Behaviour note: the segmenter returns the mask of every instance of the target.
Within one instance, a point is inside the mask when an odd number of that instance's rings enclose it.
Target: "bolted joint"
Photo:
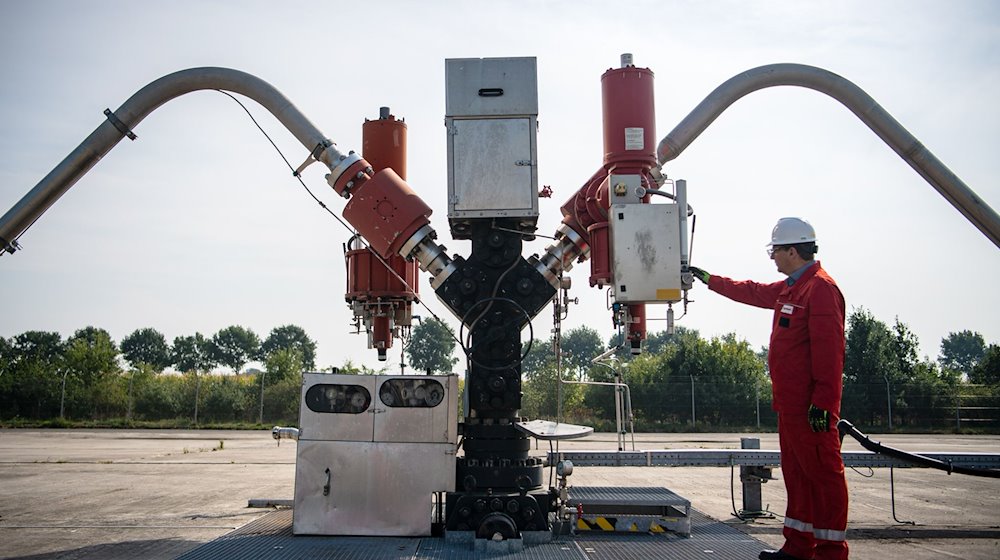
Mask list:
[[[328,184],[341,196],[348,198],[371,178],[370,172],[371,166],[365,159],[355,152],[351,152],[347,155],[341,155],[335,165],[331,166],[331,172],[326,177]]]
[[[590,252],[590,245],[577,232],[566,224],[562,224],[557,230],[555,237],[556,242],[546,248],[542,256],[531,258],[531,263],[538,272],[556,289],[560,288],[560,275],[571,270],[575,261],[580,260],[585,260]]]

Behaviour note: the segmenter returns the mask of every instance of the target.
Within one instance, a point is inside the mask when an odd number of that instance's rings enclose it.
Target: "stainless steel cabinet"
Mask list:
[[[536,139],[538,106],[536,58],[531,57],[516,58],[446,59],[446,125],[448,132],[448,153],[449,221],[460,236],[467,219],[489,217],[520,218],[524,224],[534,224],[538,215],[537,143]]]
[[[371,376],[320,374],[305,374],[300,411],[300,432],[297,450],[293,529],[296,534],[421,536],[430,534],[432,493],[454,490],[457,431],[457,376]]]

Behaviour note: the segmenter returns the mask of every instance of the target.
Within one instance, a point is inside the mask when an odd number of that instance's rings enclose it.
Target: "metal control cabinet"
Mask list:
[[[610,208],[609,219],[610,237],[614,276],[613,283],[615,300],[624,303],[664,303],[682,300],[680,225],[678,206],[674,204],[615,204]]]
[[[537,146],[536,141],[538,106],[536,60],[533,56],[520,58],[446,59],[446,123],[448,143],[448,216],[454,234],[463,238],[469,226],[468,219],[494,217],[521,218],[525,228],[533,230],[538,214]]]
[[[297,446],[293,525],[294,534],[341,535],[430,536],[432,493],[454,490],[457,431],[457,376],[375,376],[307,373],[304,377],[300,408],[299,437]]]

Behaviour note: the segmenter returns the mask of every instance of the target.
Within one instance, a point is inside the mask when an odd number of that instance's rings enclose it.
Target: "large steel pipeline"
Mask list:
[[[334,174],[345,169],[344,161],[352,161],[339,152],[327,138],[281,93],[267,82],[247,73],[227,68],[203,67],[178,71],[155,80],[135,93],[113,113],[106,112],[108,118],[99,126],[73,151],[0,219],[0,251],[12,252],[16,249],[15,240],[87,172],[126,136],[134,138],[131,131],[151,112],[166,102],[187,93],[200,90],[215,89],[238,93],[256,101],[269,111],[309,150],[315,159],[324,163]]]
[[[734,76],[715,89],[670,132],[658,145],[657,156],[661,164],[676,158],[696,138],[730,105],[747,94],[773,86],[799,86],[815,90],[832,97],[844,105],[857,116],[975,226],[1000,248],[1000,216],[871,97],[854,83],[834,73],[812,66],[786,63],[758,67]]]

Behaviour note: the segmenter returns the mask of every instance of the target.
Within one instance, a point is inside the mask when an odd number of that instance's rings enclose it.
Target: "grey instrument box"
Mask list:
[[[625,303],[663,303],[680,301],[682,297],[679,232],[679,212],[676,204],[613,204],[609,210],[609,223],[614,293],[615,301]]]
[[[468,232],[468,219],[499,217],[522,218],[523,228],[533,230],[538,214],[537,146],[536,142],[538,105],[536,60],[533,56],[520,58],[446,59],[446,123],[448,144],[448,216],[454,233],[461,239]]]

